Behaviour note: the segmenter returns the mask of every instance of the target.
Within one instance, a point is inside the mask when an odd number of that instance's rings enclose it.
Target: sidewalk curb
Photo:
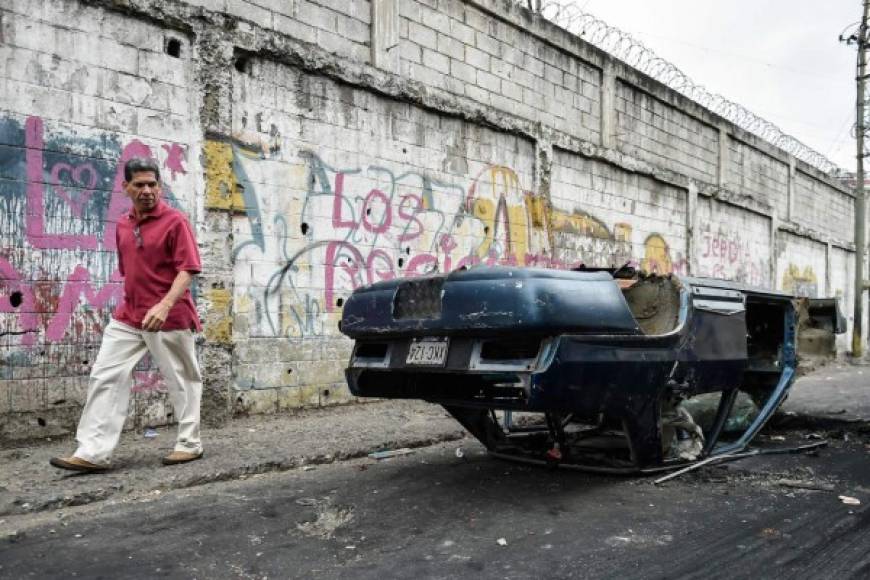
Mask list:
[[[55,496],[42,499],[38,497],[18,497],[5,505],[0,505],[0,517],[27,515],[46,511],[87,505],[115,498],[119,493],[132,496],[152,493],[186,489],[217,482],[237,480],[250,475],[287,471],[307,466],[326,465],[365,457],[370,453],[386,448],[401,447],[416,449],[428,447],[437,444],[465,439],[469,435],[458,427],[456,431],[436,436],[400,441],[388,442],[363,448],[344,450],[329,454],[303,455],[274,460],[264,460],[241,465],[211,473],[194,475],[187,478],[165,481],[161,485],[143,487],[138,489],[117,485],[85,491],[69,496]],[[99,477],[99,474],[76,475],[72,474],[67,477]]]

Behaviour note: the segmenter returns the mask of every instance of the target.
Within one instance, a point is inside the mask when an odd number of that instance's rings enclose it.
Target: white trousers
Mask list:
[[[175,450],[196,453],[202,452],[200,436],[200,407],[202,388],[201,376],[195,353],[194,334],[189,330],[146,332],[112,319],[105,330],[99,353],[91,371],[87,398],[77,430],[78,448],[74,455],[91,463],[106,465],[118,443],[127,416],[130,396],[133,384],[133,369],[147,350],[165,379],[178,424],[178,430]]]

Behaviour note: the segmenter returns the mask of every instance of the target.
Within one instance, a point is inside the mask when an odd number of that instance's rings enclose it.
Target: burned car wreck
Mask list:
[[[641,274],[630,269],[569,271],[506,267],[477,268],[421,278],[385,281],[357,289],[345,302],[340,329],[355,342],[346,377],[351,393],[361,397],[421,399],[442,405],[495,456],[598,471],[633,472],[675,468],[695,460],[744,449],[784,400],[795,377],[799,326],[813,329],[815,345],[823,336],[833,348],[833,333],[842,332],[844,323],[833,300],[813,301],[721,280]],[[739,394],[750,397],[758,407],[741,432],[723,435]],[[717,397],[706,425],[694,420],[684,403],[702,395]]]

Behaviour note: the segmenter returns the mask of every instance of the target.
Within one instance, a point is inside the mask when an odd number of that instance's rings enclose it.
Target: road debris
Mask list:
[[[861,505],[861,501],[857,498],[843,495],[839,495],[838,498],[843,504],[848,505]]]
[[[505,538],[498,538],[497,541],[496,541],[499,546],[507,546],[507,542]]]
[[[464,451],[462,447],[457,447],[455,450],[455,456],[460,459],[464,458]]]
[[[414,450],[409,448],[399,448],[401,449],[379,451],[370,453],[369,452],[368,457],[377,460],[386,459],[390,458],[409,454],[414,453]]]
[[[159,435],[156,429],[150,427],[145,429],[143,434],[144,438],[149,438],[147,439],[155,438]]]
[[[835,486],[831,484],[810,481],[786,479],[781,479],[774,482],[777,485],[785,487],[815,491],[822,491],[831,492],[835,490]]]
[[[755,449],[750,451],[712,456],[700,461],[691,464],[674,472],[654,480],[654,484],[658,485],[692,471],[700,468],[706,465],[722,463],[758,455],[787,454],[806,452],[817,450],[818,448],[827,446],[828,442],[826,440],[791,448]]]

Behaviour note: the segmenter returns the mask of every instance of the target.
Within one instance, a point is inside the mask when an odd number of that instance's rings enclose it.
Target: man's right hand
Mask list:
[[[162,327],[170,312],[171,306],[162,301],[160,301],[148,310],[143,320],[142,325],[143,330],[150,331],[159,331]]]

